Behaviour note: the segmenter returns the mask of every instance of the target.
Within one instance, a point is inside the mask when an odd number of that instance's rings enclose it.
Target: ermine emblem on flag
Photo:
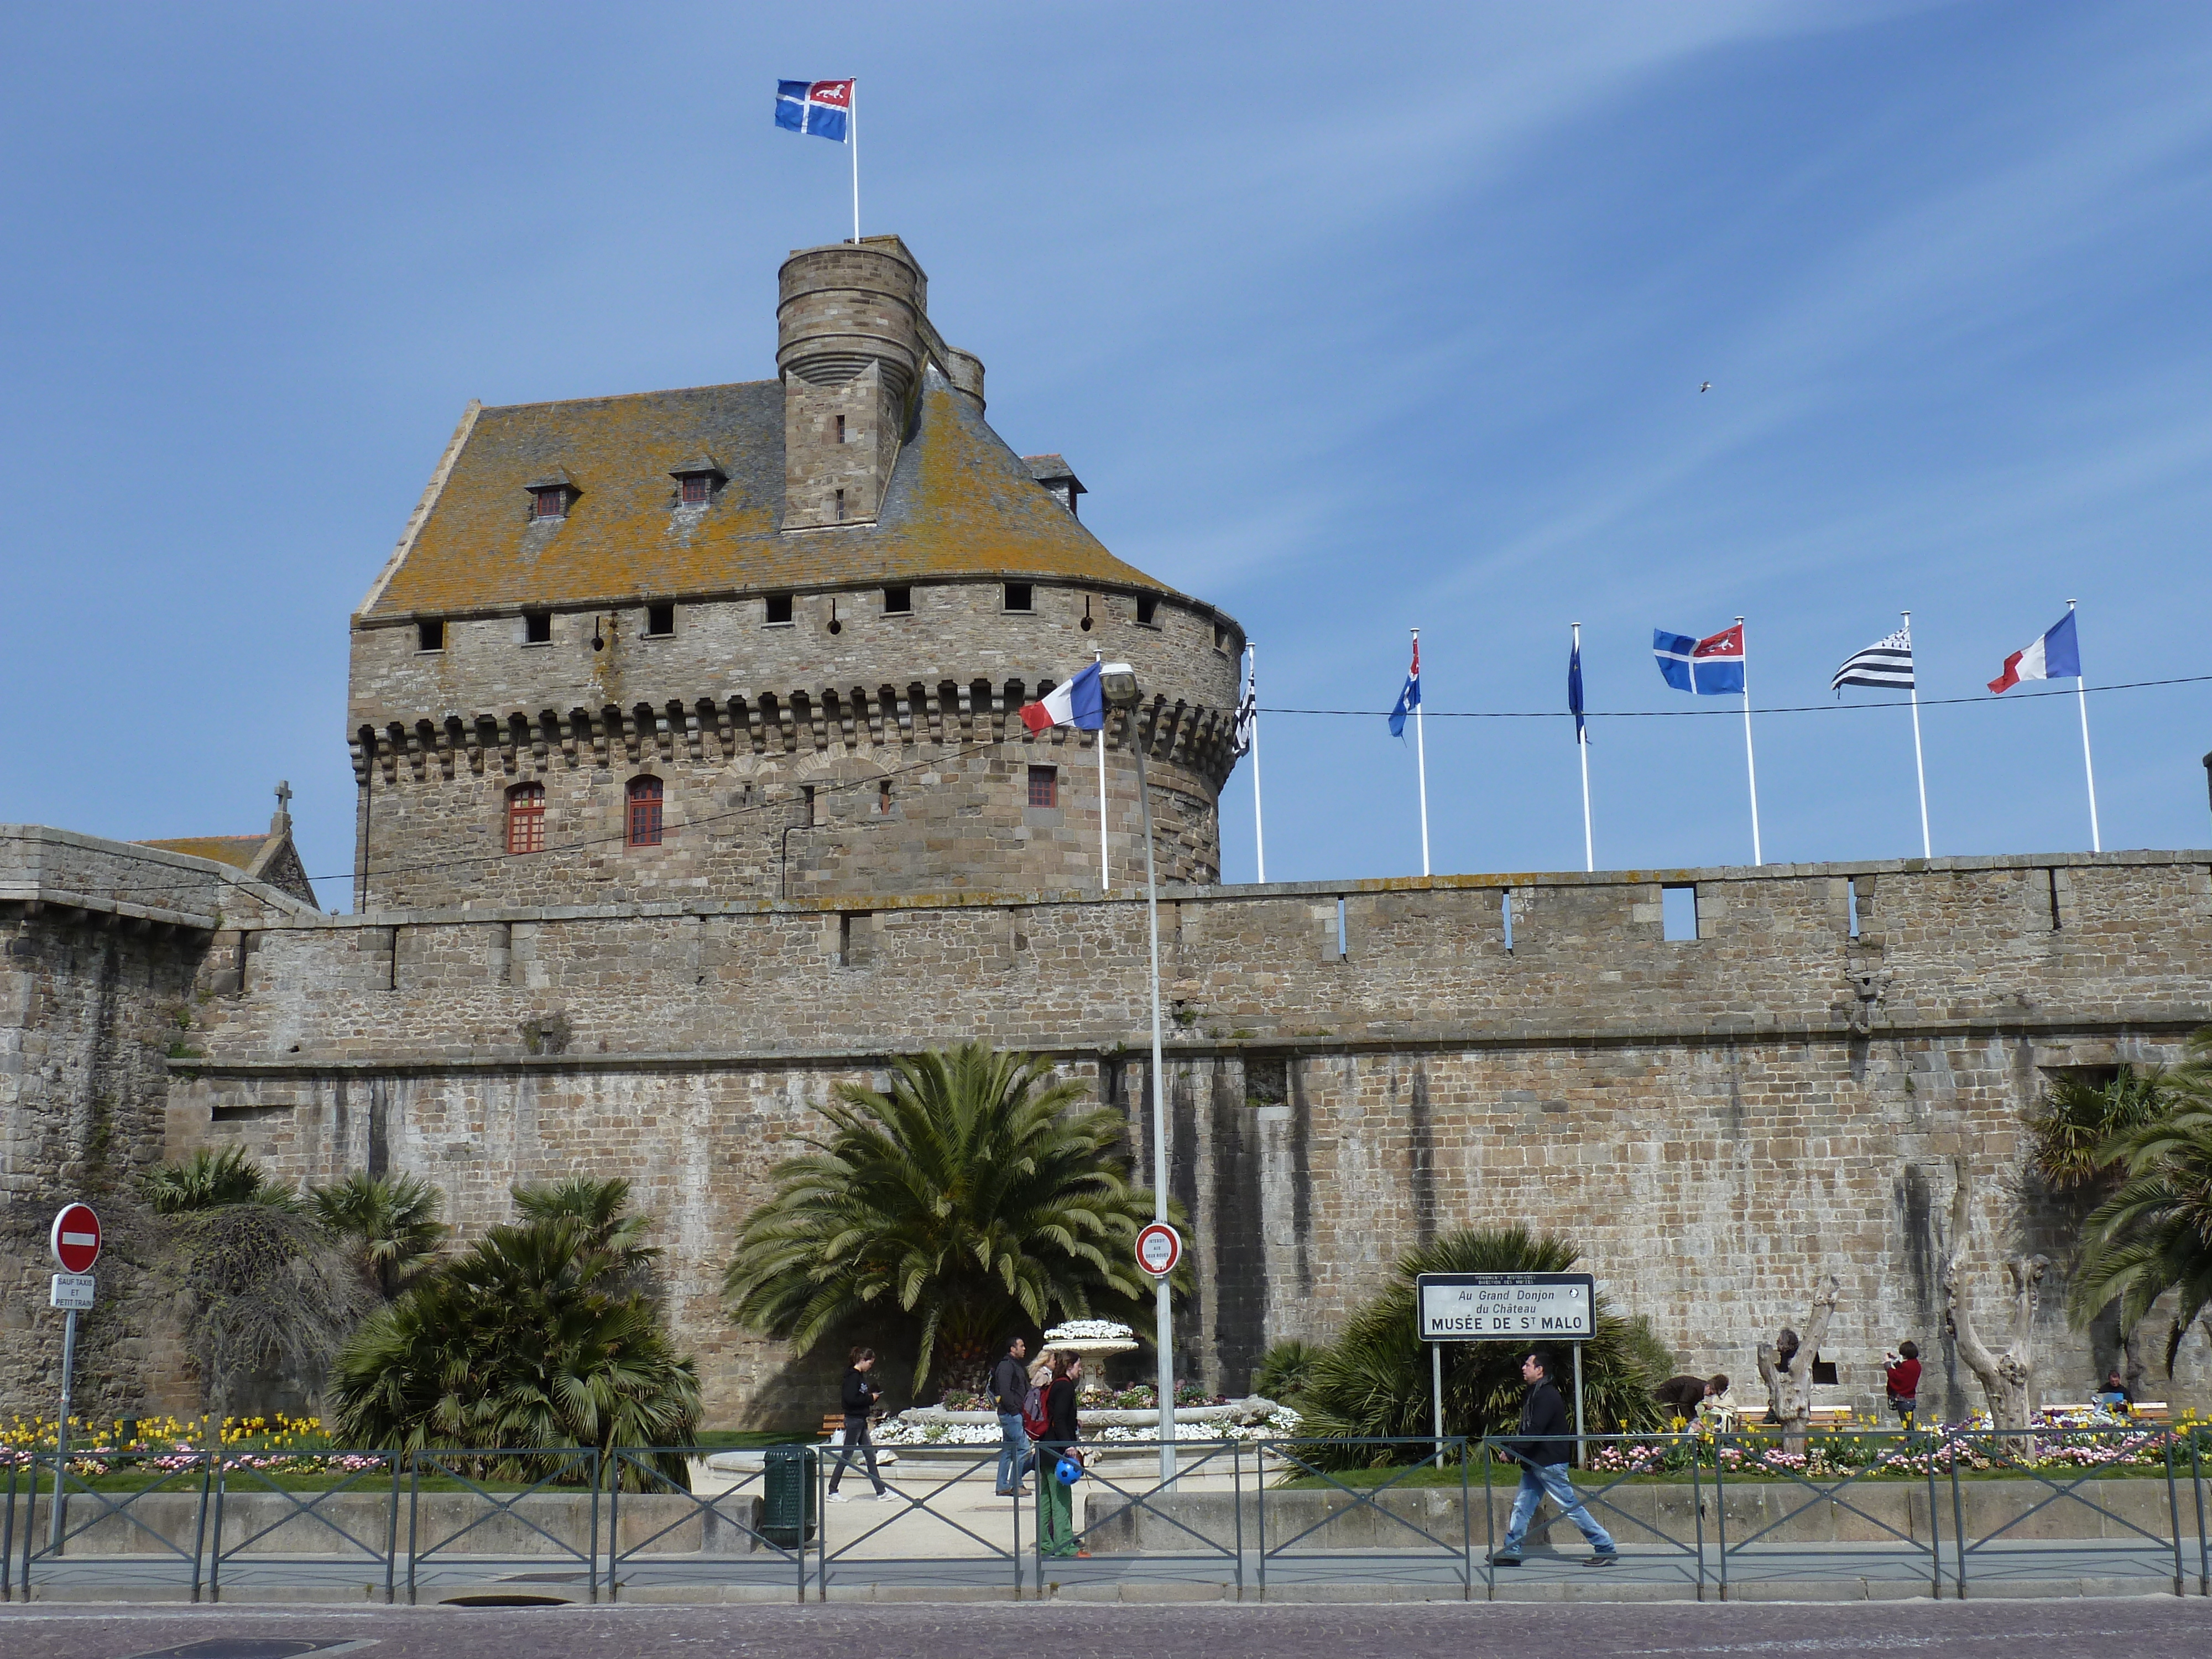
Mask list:
[[[847,80],[815,82],[779,81],[775,107],[775,124],[782,128],[842,143],[846,140],[854,81]]]

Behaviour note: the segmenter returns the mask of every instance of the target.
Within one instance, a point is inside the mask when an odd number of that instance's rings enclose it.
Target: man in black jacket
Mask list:
[[[1011,1340],[1006,1352],[993,1368],[989,1380],[989,1390],[1002,1432],[1002,1445],[996,1478],[996,1489],[999,1496],[1015,1497],[1024,1495],[1019,1483],[1027,1466],[1029,1448],[1023,1415],[1029,1389],[1025,1339],[1018,1335]]]
[[[1505,1539],[1490,1560],[1494,1566],[1522,1565],[1522,1544],[1540,1501],[1547,1495],[1578,1528],[1594,1552],[1583,1563],[1593,1567],[1616,1565],[1619,1559],[1614,1540],[1585,1509],[1573,1490],[1566,1471],[1574,1447],[1567,1412],[1553,1377],[1548,1356],[1532,1352],[1522,1361],[1522,1376],[1529,1385],[1516,1439],[1507,1443],[1508,1453],[1523,1468]]]

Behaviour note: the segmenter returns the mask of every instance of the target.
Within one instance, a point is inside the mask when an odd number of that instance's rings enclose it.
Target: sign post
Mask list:
[[[1158,1408],[1160,1479],[1165,1482],[1175,1475],[1175,1432],[1169,1279],[1179,1263],[1185,1246],[1178,1231],[1163,1218],[1148,1224],[1137,1233],[1134,1242],[1135,1256],[1141,1269],[1155,1279],[1157,1292]],[[1164,1194],[1164,1175],[1160,1191]]]
[[[63,1271],[51,1277],[50,1306],[66,1310],[53,1486],[50,1501],[50,1550],[60,1547],[64,1527],[64,1484],[72,1405],[73,1366],[79,1311],[93,1306],[94,1282],[90,1272],[101,1250],[101,1227],[96,1213],[83,1203],[70,1203],[57,1214],[50,1232],[50,1249]]]
[[[1418,1329],[1420,1339],[1431,1346],[1433,1425],[1441,1462],[1443,1434],[1441,1344],[1449,1341],[1567,1342],[1572,1346],[1577,1466],[1581,1463],[1581,1438],[1585,1432],[1581,1347],[1595,1335],[1594,1277],[1586,1273],[1425,1273],[1417,1277]]]

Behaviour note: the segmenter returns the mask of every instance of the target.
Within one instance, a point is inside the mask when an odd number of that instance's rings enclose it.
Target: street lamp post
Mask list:
[[[1137,728],[1139,692],[1133,668],[1125,662],[1103,665],[1100,684],[1104,700],[1124,714],[1136,760],[1146,882],[1150,956],[1152,1138],[1154,1170],[1155,1220],[1164,1224],[1168,1220],[1169,1164],[1166,1145],[1157,878],[1144,741]],[[1160,1479],[1173,1480],[1176,1468],[1171,1304],[1169,1279],[1162,1275],[1156,1285],[1156,1338]]]

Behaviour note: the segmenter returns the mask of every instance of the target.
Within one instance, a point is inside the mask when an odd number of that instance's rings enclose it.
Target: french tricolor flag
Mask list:
[[[1104,702],[1101,682],[1101,665],[1095,661],[1038,702],[1025,705],[1019,712],[1023,722],[1031,733],[1040,733],[1054,726],[1071,726],[1083,730],[1097,731],[1103,727]]]
[[[2005,660],[2001,676],[1987,684],[1990,692],[2000,694],[2021,682],[2078,677],[2081,674],[2074,611],[2070,609],[2065,617],[2023,649],[2010,654]]]

